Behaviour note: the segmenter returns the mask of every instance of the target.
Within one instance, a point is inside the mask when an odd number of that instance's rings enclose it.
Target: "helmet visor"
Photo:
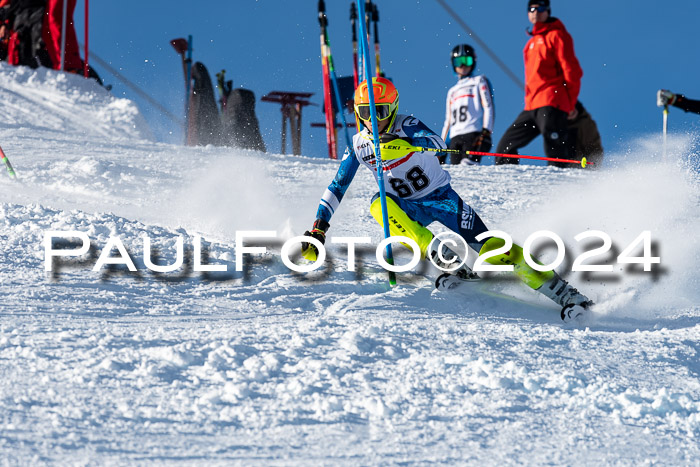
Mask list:
[[[377,118],[379,121],[387,119],[391,116],[391,104],[375,104]],[[357,105],[357,114],[361,120],[369,121],[371,117],[370,106],[367,104]]]
[[[472,56],[458,56],[460,57],[455,57],[452,59],[453,67],[456,68],[463,66],[471,67],[474,63],[474,60]]]

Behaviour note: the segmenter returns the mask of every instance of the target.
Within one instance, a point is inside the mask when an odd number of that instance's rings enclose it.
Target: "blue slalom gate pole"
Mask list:
[[[372,130],[374,145],[379,190],[385,239],[390,237],[387,205],[386,198],[386,192],[384,184],[384,165],[381,159],[380,148],[380,143],[374,95],[373,90],[372,74],[368,41],[366,28],[364,0],[357,0],[359,16],[361,50],[364,57],[365,75],[368,86],[368,92]],[[386,262],[393,265],[393,254],[391,244],[387,244],[386,251]],[[389,281],[392,286],[396,284],[396,277],[394,271],[389,271]]]

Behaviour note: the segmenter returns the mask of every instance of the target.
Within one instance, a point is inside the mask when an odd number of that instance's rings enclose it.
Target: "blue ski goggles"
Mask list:
[[[457,68],[463,66],[471,67],[474,63],[474,58],[471,56],[458,56],[460,57],[456,57],[452,58],[453,68]]]
[[[528,11],[531,13],[537,12],[542,13],[549,10],[550,9],[546,6],[542,5],[538,6],[530,6],[528,7]]]
[[[376,112],[376,116],[379,121],[384,120],[390,117],[392,113],[391,104],[375,104]],[[367,104],[364,104],[356,106],[356,111],[358,116],[361,120],[368,121],[371,119],[371,115],[370,106]]]

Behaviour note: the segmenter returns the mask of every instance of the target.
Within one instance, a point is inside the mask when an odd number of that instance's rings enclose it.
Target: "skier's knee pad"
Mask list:
[[[552,279],[555,274],[553,271],[538,271],[530,267],[525,261],[523,255],[523,249],[514,243],[509,251],[488,258],[484,261],[494,265],[510,265],[514,266],[514,272],[525,284],[534,289],[538,289],[546,282]],[[479,253],[480,256],[486,253],[505,246],[505,240],[497,237],[490,237],[483,245]]]
[[[389,231],[392,236],[404,236],[412,239],[419,245],[421,252],[421,257],[425,258],[427,249],[433,237],[432,232],[409,217],[392,198],[386,196],[387,209],[389,224]],[[377,222],[383,227],[381,204],[379,197],[375,197],[372,201],[370,208],[370,212]]]

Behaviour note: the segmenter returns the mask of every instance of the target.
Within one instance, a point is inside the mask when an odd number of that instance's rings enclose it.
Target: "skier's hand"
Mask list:
[[[575,107],[573,110],[568,113],[567,118],[569,120],[575,120],[578,116],[579,113],[577,109]]]
[[[380,146],[382,158],[384,160],[391,160],[401,158],[414,151],[415,151],[413,143],[410,139],[393,134],[386,134],[381,136],[380,141]]]
[[[491,133],[487,128],[483,128],[480,135],[475,139],[473,144],[472,149],[476,151],[488,151],[492,146],[492,142]]]
[[[325,233],[330,226],[327,222],[321,219],[317,219],[314,223],[312,230],[304,232],[304,236],[309,236],[321,242],[321,244],[325,244]],[[313,262],[317,260],[319,251],[316,246],[309,242],[301,242],[302,256],[306,259]]]
[[[677,100],[677,96],[670,91],[661,89],[657,93],[657,106],[661,107],[669,105],[673,105]]]

